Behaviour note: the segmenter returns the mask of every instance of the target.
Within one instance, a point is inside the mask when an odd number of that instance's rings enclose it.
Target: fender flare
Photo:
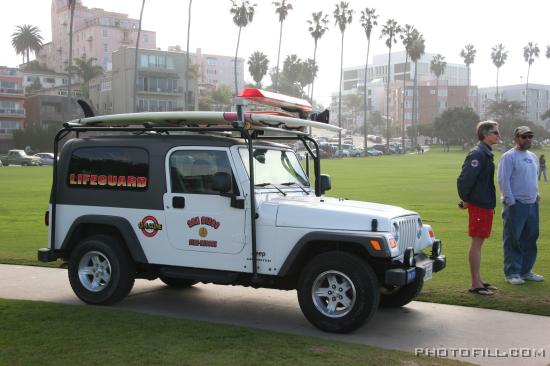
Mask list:
[[[304,235],[294,246],[285,260],[279,271],[279,276],[285,276],[290,272],[295,262],[311,242],[318,241],[342,243],[353,243],[358,245],[365,249],[370,256],[376,258],[390,258],[391,256],[386,239],[383,235],[378,235],[374,233],[341,233],[331,232],[315,231]],[[370,244],[370,240],[377,239],[382,245],[382,251],[375,251]]]
[[[137,263],[142,263],[147,264],[148,262],[139,240],[127,219],[118,216],[102,215],[83,215],[74,220],[59,250],[64,251],[69,247],[71,239],[79,226],[83,224],[95,224],[109,226],[118,230],[121,235],[123,240],[133,259]]]

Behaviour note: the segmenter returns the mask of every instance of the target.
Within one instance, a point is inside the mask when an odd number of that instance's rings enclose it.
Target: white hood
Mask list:
[[[378,231],[390,231],[391,219],[407,215],[416,215],[416,213],[399,207],[381,204],[325,197],[303,196],[279,196],[263,202],[273,204],[278,206],[276,221],[276,226],[334,230],[370,231],[373,218],[378,220]]]

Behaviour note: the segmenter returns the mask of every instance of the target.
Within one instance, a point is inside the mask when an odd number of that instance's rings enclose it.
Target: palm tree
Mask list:
[[[338,25],[341,32],[341,54],[339,91],[338,106],[338,126],[341,127],[341,104],[342,100],[341,95],[342,89],[343,67],[344,36],[347,24],[351,23],[353,15],[353,10],[349,8],[349,3],[342,1],[340,3],[335,5],[335,9],[333,13],[335,20],[335,24]],[[341,149],[341,132],[339,132],[339,149]]]
[[[36,26],[26,25],[18,26],[16,27],[16,31],[11,35],[12,39],[11,43],[15,50],[18,55],[21,54],[23,57],[23,63],[25,63],[25,54],[27,59],[27,63],[30,62],[30,53],[31,51],[37,54],[42,47],[43,43],[43,38],[40,33],[40,29]]]
[[[70,116],[71,101],[72,67],[72,61],[73,39],[73,28],[74,14],[76,6],[76,0],[67,0],[67,5],[70,11],[69,39],[69,50],[67,70],[68,70],[67,98],[67,102],[68,104],[66,110]],[[66,119],[68,119],[68,115]]]
[[[377,21],[378,15],[374,8],[365,8],[361,13],[360,23],[364,30],[367,40],[367,50],[365,66],[364,75],[364,106],[363,104],[364,111],[363,120],[364,124],[363,128],[364,140],[364,151],[368,150],[367,149],[367,139],[368,103],[367,89],[368,75],[368,61],[369,57],[371,36],[373,28],[378,25]]]
[[[533,42],[529,42],[527,46],[524,47],[524,59],[528,64],[528,68],[526,80],[525,99],[525,115],[528,119],[528,84],[530,69],[531,66],[534,62],[536,56],[538,59],[540,50],[537,43],[533,44]]]
[[[74,58],[75,65],[70,68],[72,68],[71,72],[75,73],[82,80],[81,91],[83,96],[87,99],[89,98],[89,81],[98,76],[103,74],[103,68],[99,65],[95,65],[96,58],[80,59],[82,58]]]
[[[445,57],[440,54],[436,54],[432,59],[430,63],[430,70],[436,77],[436,110],[438,114],[440,106],[439,103],[439,78],[444,74],[445,70],[447,64],[445,60]]]
[[[189,44],[190,38],[191,16],[191,12],[192,0],[189,0],[188,19],[187,39],[186,56],[186,62],[185,85],[184,109],[184,110],[188,110],[189,88],[190,66],[190,59]]]
[[[492,48],[491,57],[493,64],[497,67],[496,84],[496,92],[495,99],[498,103],[499,98],[499,94],[498,90],[499,86],[499,71],[500,67],[504,65],[507,59],[508,51],[505,51],[505,47],[500,43]]]
[[[415,68],[413,86],[413,102],[412,123],[414,134],[412,137],[412,146],[417,146],[416,137],[417,136],[416,129],[418,124],[417,121],[417,82],[418,60],[421,58],[425,51],[425,41],[423,35],[417,32],[413,35],[413,39],[411,44],[409,48],[409,54],[411,61],[415,63]]]
[[[312,13],[312,20],[306,20],[309,25],[308,30],[309,31],[314,40],[314,48],[313,63],[316,64],[316,53],[317,49],[318,41],[325,33],[328,29],[327,24],[329,23],[328,16],[321,11]],[[314,83],[314,77],[311,86],[310,102],[313,103]]]
[[[415,35],[418,31],[411,25],[407,24],[402,28],[402,32],[400,36],[401,39],[405,48],[405,67],[403,73],[403,81],[402,104],[402,124],[401,128],[402,144],[403,147],[402,152],[404,155],[405,151],[405,106],[406,92],[405,94],[406,86],[406,73],[408,68],[410,76],[410,68],[408,64],[409,51],[413,40]]]
[[[461,50],[460,55],[464,60],[464,62],[467,67],[468,74],[467,79],[468,77],[467,86],[468,84],[467,93],[467,105],[469,108],[470,104],[470,65],[474,63],[476,54],[477,51],[475,49],[473,45],[469,44],[468,44]]]
[[[261,86],[261,81],[266,74],[267,74],[269,61],[264,53],[256,51],[249,57],[248,62],[249,67],[248,69],[255,82],[257,87],[260,88]]]
[[[230,11],[231,14],[233,14],[233,22],[239,29],[235,55],[234,62],[235,91],[235,95],[238,95],[237,68],[237,62],[238,52],[240,41],[241,32],[242,28],[247,26],[253,20],[256,4],[250,4],[249,0],[241,0],[241,4],[237,4],[236,0],[230,0],[232,4]]]
[[[136,41],[135,53],[134,72],[134,76],[133,97],[132,101],[133,103],[132,110],[134,113],[137,109],[137,89],[138,71],[138,67],[139,45],[142,26],[142,21],[143,13],[145,2],[145,0],[142,0],[142,4],[141,8]]]
[[[387,149],[389,152],[390,126],[389,106],[390,84],[390,80],[391,72],[390,74],[391,60],[391,49],[393,44],[397,42],[397,37],[401,32],[401,28],[394,19],[388,19],[383,26],[381,33],[380,38],[386,38],[385,43],[389,50],[388,55],[388,62],[386,92],[386,140]]]
[[[274,90],[276,92],[278,91],[279,69],[280,54],[281,48],[282,39],[283,23],[287,16],[289,11],[293,9],[292,4],[287,0],[283,0],[280,2],[273,2],[276,8],[275,11],[279,16],[280,28],[279,41],[277,58],[276,73],[276,77],[275,81]]]

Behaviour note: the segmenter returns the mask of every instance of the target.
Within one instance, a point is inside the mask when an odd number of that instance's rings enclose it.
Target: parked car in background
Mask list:
[[[383,155],[383,152],[380,151],[373,148],[369,148],[368,150],[367,148],[366,155],[369,156],[378,156]]]
[[[41,152],[43,153],[37,153],[33,155],[40,158],[40,165],[53,165],[54,158],[54,154],[52,153],[47,153]]]
[[[40,165],[40,158],[38,157],[27,155],[24,150],[20,150],[12,149],[14,150],[9,150],[7,155],[0,155],[0,160],[2,164],[7,166],[10,165],[35,166]]]

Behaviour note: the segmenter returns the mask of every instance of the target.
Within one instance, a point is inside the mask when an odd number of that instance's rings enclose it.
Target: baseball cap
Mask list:
[[[514,132],[514,136],[518,136],[526,134],[533,134],[532,130],[527,126],[520,126],[516,128]]]

